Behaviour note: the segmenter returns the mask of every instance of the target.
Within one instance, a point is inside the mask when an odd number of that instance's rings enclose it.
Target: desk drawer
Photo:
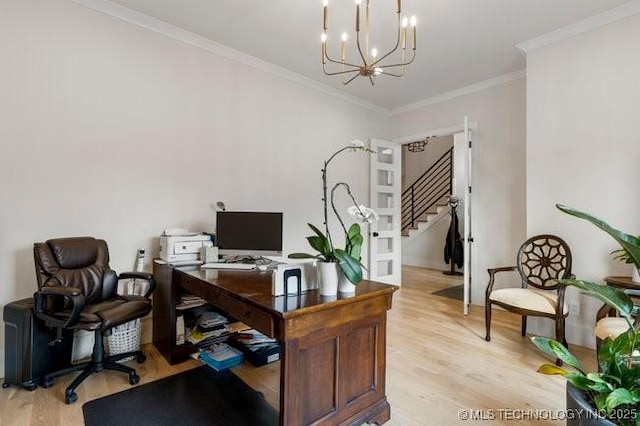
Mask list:
[[[180,282],[180,286],[191,294],[202,298],[209,303],[222,310],[227,312],[228,302],[228,297],[223,295],[221,292],[211,285],[202,282],[189,276],[185,276]]]
[[[180,282],[180,286],[192,294],[201,297],[216,308],[227,314],[236,320],[241,321],[265,334],[272,336],[274,335],[274,329],[272,317],[268,314],[232,298],[209,284],[204,284],[196,278],[187,275],[182,277]]]
[[[227,312],[235,319],[243,322],[248,325],[269,336],[274,336],[274,330],[272,317],[268,314],[231,298],[223,297],[226,299],[225,303],[227,306]]]

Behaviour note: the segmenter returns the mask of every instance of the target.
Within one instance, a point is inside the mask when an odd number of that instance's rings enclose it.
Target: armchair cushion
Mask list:
[[[629,330],[629,326],[624,318],[620,317],[606,317],[601,319],[596,323],[595,332],[596,337],[601,340],[608,338],[614,339],[623,333]]]
[[[502,303],[522,309],[540,312],[544,312],[552,315],[556,313],[557,299],[557,294],[553,292],[549,291],[532,288],[505,288],[493,290],[489,297],[492,302]],[[567,314],[569,307],[565,301],[563,308],[563,314]]]

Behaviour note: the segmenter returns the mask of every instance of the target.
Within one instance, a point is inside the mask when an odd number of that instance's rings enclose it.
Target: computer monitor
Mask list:
[[[216,239],[220,256],[246,256],[250,257],[271,256],[282,256],[282,244],[283,214],[276,212],[252,212],[218,211],[216,217]]]

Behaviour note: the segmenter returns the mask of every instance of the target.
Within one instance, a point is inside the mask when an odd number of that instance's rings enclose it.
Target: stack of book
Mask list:
[[[234,346],[242,351],[248,361],[255,366],[260,366],[280,359],[280,346],[274,338],[271,338],[254,329],[249,329],[238,332],[234,337],[233,342]]]
[[[203,340],[214,337],[219,337],[229,333],[230,329],[227,325],[229,322],[228,318],[215,311],[203,311],[198,314],[195,319],[194,324],[189,330],[187,334],[187,340],[195,345]]]
[[[239,351],[231,347],[225,343],[220,343],[218,344],[213,344],[204,348],[200,352],[200,359],[208,365],[219,371],[239,365],[243,362],[243,354]]]
[[[180,303],[176,305],[176,309],[183,310],[205,305],[206,301],[200,297],[188,294],[183,294],[180,298]]]

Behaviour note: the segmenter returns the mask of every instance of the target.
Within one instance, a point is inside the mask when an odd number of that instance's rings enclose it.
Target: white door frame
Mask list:
[[[475,158],[474,149],[478,139],[472,136],[477,135],[478,121],[471,121],[465,116],[462,123],[440,128],[433,129],[428,131],[393,139],[394,142],[400,145],[406,144],[414,141],[432,137],[451,135],[456,133],[467,132],[468,136],[468,141],[477,140],[471,146],[469,150],[469,156],[467,164],[467,179],[469,184],[465,186],[464,202],[463,203],[465,234],[463,237],[464,255],[464,272],[463,279],[464,283],[463,298],[463,314],[467,316],[471,298],[471,290],[472,280],[471,269],[472,247],[473,237],[471,233],[472,226],[471,215],[471,183],[473,179],[471,165],[471,159]]]

